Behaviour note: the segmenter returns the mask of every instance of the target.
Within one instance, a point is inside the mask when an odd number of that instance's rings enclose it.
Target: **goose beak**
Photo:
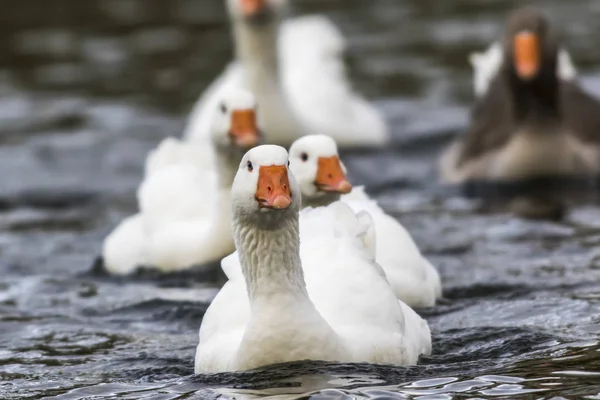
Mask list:
[[[275,165],[271,166],[261,166],[259,170],[258,182],[255,196],[260,208],[264,208],[280,210],[289,208],[292,202],[287,168],[283,165]]]
[[[249,149],[259,144],[260,135],[256,120],[256,113],[254,109],[248,109],[246,110],[234,110],[231,114],[231,127],[229,133],[230,138],[235,145],[243,149]]]
[[[539,38],[538,35],[528,31],[524,31],[515,35],[513,39],[513,54],[516,72],[521,79],[528,80],[534,78],[539,71],[541,59]]]
[[[338,156],[333,156],[329,157],[318,157],[318,166],[315,184],[320,191],[346,194],[352,191],[352,186],[348,181],[342,169]]]
[[[258,14],[262,12],[266,9],[267,4],[267,0],[241,0],[241,8],[243,13],[246,17],[250,17]]]

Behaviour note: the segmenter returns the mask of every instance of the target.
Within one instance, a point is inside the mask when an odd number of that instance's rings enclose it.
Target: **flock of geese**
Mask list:
[[[443,294],[439,272],[422,254],[406,229],[377,205],[362,188],[350,185],[337,147],[383,145],[390,139],[386,123],[379,113],[351,89],[341,57],[346,42],[332,23],[322,16],[284,19],[288,0],[226,0],[235,40],[236,58],[199,99],[191,113],[183,139],[167,138],[146,158],[145,175],[137,193],[140,212],[124,220],[105,240],[103,251],[104,266],[113,274],[129,274],[142,264],[170,272],[219,260],[228,279],[206,312],[201,325],[195,363],[196,373],[244,370],[265,365],[305,359],[406,365],[416,363],[419,355],[431,353],[430,327],[411,307],[433,307]],[[599,147],[600,109],[597,102],[575,84],[576,71],[546,17],[536,9],[526,8],[515,11],[509,18],[505,37],[485,52],[472,55],[476,101],[469,129],[441,156],[440,175],[444,182],[459,183],[475,179],[511,179],[547,174],[585,174],[597,172],[600,165]]]

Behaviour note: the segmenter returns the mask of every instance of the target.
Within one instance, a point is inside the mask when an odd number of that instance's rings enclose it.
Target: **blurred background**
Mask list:
[[[21,0],[3,10],[0,55],[4,85],[17,84],[29,89],[76,93],[95,98],[126,99],[132,102],[151,104],[172,112],[186,112],[190,105],[230,58],[232,46],[222,0],[91,0],[84,3],[74,0]],[[448,2],[409,0],[295,0],[292,14],[311,13],[327,13],[346,35],[350,43],[349,55],[358,88],[372,97],[435,98],[442,104],[467,103],[471,100],[470,73],[466,61],[468,52],[485,48],[496,37],[508,11],[525,2],[506,0],[456,0]],[[598,64],[597,48],[599,4],[592,0],[557,1],[545,0],[530,3],[542,6],[561,30],[567,46],[579,67],[585,70]]]
[[[107,396],[130,393],[130,398],[152,397],[159,390],[176,395],[223,384],[219,381],[180,380],[193,372],[192,361],[202,314],[218,287],[186,278],[187,289],[173,289],[160,278],[131,285],[87,275],[105,237],[120,220],[137,210],[135,193],[142,176],[145,156],[166,135],[180,135],[192,104],[232,58],[232,44],[223,0],[6,0],[0,16],[0,326],[0,366],[0,398],[21,398]],[[398,371],[351,370],[358,375],[376,375],[381,381],[409,394],[458,393],[511,397],[539,390],[578,396],[600,392],[590,375],[552,375],[555,371],[579,369],[589,372],[598,367],[599,279],[600,210],[594,207],[579,208],[562,224],[523,222],[506,215],[486,216],[475,213],[467,201],[436,194],[434,165],[441,146],[466,126],[473,97],[472,71],[467,59],[469,52],[485,50],[501,33],[508,11],[525,3],[517,0],[293,0],[292,14],[326,13],[348,38],[348,68],[355,87],[384,111],[398,146],[393,152],[348,156],[347,161],[354,183],[376,182],[394,189],[378,198],[386,208],[402,220],[424,252],[440,270],[450,303],[425,314],[433,329],[436,355],[422,367],[399,375]],[[527,3],[539,5],[559,28],[585,88],[600,95],[600,2],[596,0],[546,0]],[[244,377],[229,377],[227,385],[246,381]],[[330,370],[332,377],[345,376],[343,370]],[[494,374],[519,378],[489,379]],[[570,356],[573,363],[561,361],[560,356]],[[432,378],[420,384],[409,381]]]
[[[231,59],[232,47],[227,17],[221,0],[55,0],[21,0],[4,9],[1,18],[0,51],[0,168],[14,173],[4,174],[2,193],[38,186],[83,187],[113,193],[131,192],[132,186],[141,175],[142,162],[147,151],[163,136],[179,133],[185,118],[195,100]],[[348,40],[348,68],[356,88],[378,104],[390,120],[395,138],[417,131],[459,130],[466,125],[468,108],[473,98],[471,69],[467,60],[469,52],[486,49],[502,29],[507,12],[523,2],[504,0],[456,0],[443,2],[416,0],[295,0],[291,14],[325,13],[337,24]],[[599,70],[600,3],[592,0],[537,1],[561,29],[566,44],[587,87],[598,87],[596,75]]]

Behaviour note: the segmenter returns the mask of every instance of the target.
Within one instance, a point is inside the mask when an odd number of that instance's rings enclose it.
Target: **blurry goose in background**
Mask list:
[[[498,73],[501,67],[503,60],[502,44],[499,42],[495,42],[482,52],[474,52],[469,55],[469,61],[473,69],[473,84],[476,97],[481,97],[485,95],[492,81]],[[565,49],[560,49],[558,56],[558,62],[557,73],[560,79],[570,81],[576,78],[577,72],[569,54]]]
[[[522,8],[510,15],[503,45],[503,61],[500,69],[484,96],[477,101],[472,112],[470,128],[441,156],[440,173],[442,180],[448,183],[459,183],[474,180],[516,180],[547,176],[585,176],[599,171],[600,141],[600,103],[586,93],[574,82],[557,78],[558,46],[556,34],[546,17],[535,8]]]
[[[384,119],[373,107],[351,89],[341,56],[345,48],[345,41],[335,26],[326,17],[316,16],[299,18],[283,21],[288,5],[288,0],[227,0],[228,11],[232,22],[236,53],[236,58],[202,95],[192,110],[184,136],[191,141],[201,142],[205,137],[210,118],[210,111],[223,92],[235,88],[245,88],[253,92],[261,106],[258,111],[267,142],[288,146],[297,138],[311,131],[323,132],[333,137],[343,146],[357,146],[380,145],[388,140],[388,131]]]
[[[256,102],[251,93],[243,91],[234,91],[224,96],[213,111],[213,123],[209,129],[212,147],[183,142],[173,138],[167,138],[147,157],[146,176],[138,191],[140,213],[125,220],[105,239],[103,250],[104,263],[108,271],[115,274],[129,274],[142,265],[166,271],[173,271],[218,260],[234,250],[231,223],[230,187],[240,159],[245,151],[259,143],[259,132],[256,120]]]
[[[371,104],[352,89],[343,59],[345,48],[345,41],[342,35],[330,21],[323,17],[312,16],[292,20],[294,24],[286,23],[282,32],[281,47],[283,72],[282,76],[285,92],[295,114],[310,132],[319,132],[334,138],[341,147],[383,145],[389,138],[387,123],[379,111]]]
[[[436,301],[442,294],[441,280],[437,271],[422,255],[407,230],[395,219],[384,212],[364,191],[363,187],[352,188],[345,175],[345,169],[339,158],[337,146],[333,139],[325,135],[310,135],[299,139],[291,146],[289,154],[290,160],[290,168],[302,192],[303,206],[315,207],[330,204],[340,199],[356,212],[367,211],[374,219],[376,249],[375,256],[377,263],[381,265],[396,296],[411,307],[427,307],[435,305]]]
[[[270,364],[308,359],[347,362],[372,362],[404,365],[416,363],[419,354],[431,352],[431,338],[428,325],[408,307],[397,300],[359,237],[369,228],[368,218],[357,217],[349,207],[339,202],[326,207],[305,210],[300,213],[301,194],[292,174],[288,172],[288,154],[282,147],[269,145],[257,147],[245,154],[232,186],[233,228],[237,252],[222,261],[231,278],[212,302],[202,321],[195,363],[195,373],[244,370]]]

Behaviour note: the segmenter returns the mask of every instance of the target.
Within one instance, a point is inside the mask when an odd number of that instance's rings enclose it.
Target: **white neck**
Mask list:
[[[268,221],[259,221],[264,217],[271,217],[262,214],[250,219],[243,219],[234,217],[234,238],[240,261],[246,281],[247,289],[251,305],[258,305],[264,302],[271,303],[273,298],[277,296],[291,296],[303,301],[310,302],[306,289],[299,251],[298,211],[289,210],[284,213],[292,213],[291,217],[274,215]]]
[[[315,208],[322,206],[327,206],[341,199],[341,195],[338,193],[323,193],[322,195],[313,197],[307,196],[303,194],[302,197],[302,208],[311,207]]]
[[[234,23],[233,30],[236,48],[235,47],[236,57],[244,66],[249,82],[264,83],[259,81],[275,82],[279,82],[279,70],[277,40],[279,28],[279,20],[262,25],[251,25],[243,21],[238,21]]]
[[[243,156],[243,151],[237,148],[230,146],[221,146],[214,144],[213,145],[214,154],[217,173],[218,175],[219,189],[223,189],[225,192],[229,193],[240,162]]]
[[[300,135],[305,129],[297,119],[291,109],[286,96],[282,88],[281,79],[277,37],[279,33],[280,22],[278,20],[264,25],[251,25],[243,21],[234,22],[233,32],[235,37],[237,59],[243,66],[243,71],[246,88],[254,94],[259,105],[258,112],[263,124],[268,142],[287,146]]]
[[[319,313],[307,294],[299,253],[298,210],[287,210],[291,215],[266,215],[262,213],[253,217],[241,218],[234,213],[233,227],[235,242],[246,283],[250,302],[251,316],[238,349],[236,369],[250,369],[265,365],[307,359],[337,361],[348,360],[349,356],[340,338]]]

